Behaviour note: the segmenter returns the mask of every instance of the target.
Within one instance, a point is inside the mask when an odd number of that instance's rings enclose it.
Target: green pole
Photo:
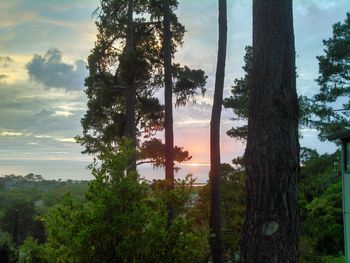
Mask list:
[[[344,233],[344,239],[345,261],[346,263],[350,263],[350,142],[349,137],[347,140],[343,140],[342,145],[342,178],[343,208]]]

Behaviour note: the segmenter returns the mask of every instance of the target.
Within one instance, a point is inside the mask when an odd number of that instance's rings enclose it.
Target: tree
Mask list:
[[[349,12],[344,23],[337,23],[333,25],[333,37],[323,41],[326,48],[325,51],[326,55],[318,56],[320,76],[316,80],[321,89],[313,97],[299,96],[300,110],[300,122],[303,126],[315,128],[319,131],[319,139],[325,140],[326,136],[337,131],[349,128],[349,102],[348,98],[349,94],[349,74],[350,66],[349,62],[350,54],[349,48],[350,44],[350,31]],[[248,117],[248,105],[249,91],[248,84],[251,73],[252,59],[252,51],[251,47],[247,46],[244,60],[246,65],[243,68],[246,73],[245,77],[240,79],[235,79],[235,83],[231,91],[232,95],[224,100],[224,106],[227,108],[232,108],[236,116],[233,120],[240,120],[247,121]],[[234,127],[227,132],[229,136],[243,140],[246,140],[247,132],[247,125],[239,127]]]
[[[34,204],[33,200],[30,200],[27,196],[20,199],[14,199],[13,195],[9,201],[12,206],[5,207],[4,211],[0,218],[0,223],[2,230],[6,231],[12,235],[13,242],[17,245],[21,244],[27,236],[31,234],[34,226],[34,219],[35,213]]]
[[[135,111],[136,109],[136,102],[135,95],[136,97],[135,86],[135,82],[136,80],[134,74],[124,74],[123,79],[126,84],[126,111],[125,109],[126,117],[126,133],[127,137],[131,140],[131,144],[134,150],[131,156],[129,163],[128,170],[132,171],[136,171],[136,125],[135,121],[136,115]],[[128,0],[127,5],[127,27],[126,34],[125,55],[129,61],[126,61],[126,63],[133,63],[135,60],[134,29],[134,21],[133,17],[134,9],[134,0]]]
[[[159,48],[155,44],[157,40],[153,32],[155,25],[148,23],[142,18],[133,19],[134,11],[138,14],[146,12],[148,7],[144,1],[115,0],[107,1],[101,0],[101,7],[96,10],[98,17],[96,24],[99,31],[94,49],[88,59],[89,76],[86,80],[86,93],[88,97],[88,110],[82,120],[83,136],[77,138],[78,142],[85,146],[85,153],[96,154],[100,157],[108,150],[118,150],[118,145],[123,138],[129,137],[135,147],[136,124],[140,127],[137,132],[148,136],[154,131],[161,129],[160,123],[163,117],[163,109],[158,100],[152,96],[155,88],[160,85],[159,76],[154,70],[160,67],[160,63],[154,63],[155,58],[159,52]],[[134,101],[136,96],[138,100]]]
[[[12,241],[10,235],[0,230],[0,258],[2,262],[4,262],[13,263],[18,262],[18,254],[16,250],[15,245]]]
[[[248,125],[247,125],[249,113],[249,83],[251,82],[252,66],[252,55],[253,50],[251,46],[246,46],[245,50],[244,63],[243,69],[245,73],[245,76],[239,79],[234,79],[234,84],[231,88],[231,95],[229,98],[225,98],[223,102],[224,107],[232,109],[235,116],[231,120],[237,121],[239,120],[244,122],[243,126],[236,127],[232,127],[228,132],[227,130],[227,135],[233,138],[246,142],[247,137],[248,133]]]
[[[23,244],[19,247],[19,263],[33,263],[31,262],[40,263],[47,263],[48,261],[45,257],[45,251],[43,247],[38,244],[38,241],[30,237],[30,238],[26,239]]]
[[[222,226],[223,240],[225,252],[225,263],[227,259],[233,262],[237,262],[239,258],[239,252],[240,250],[239,245],[244,223],[245,209],[245,172],[234,168],[229,164],[222,164],[221,167],[222,187],[221,194],[222,220]]]
[[[170,18],[170,11],[169,0],[164,0],[163,6],[164,4],[163,35],[163,41],[164,63],[164,89],[165,111],[165,119],[164,123],[165,129],[165,178],[168,183],[168,190],[174,189],[174,158],[173,151],[174,145],[173,122],[172,95],[172,69],[171,46],[171,41]],[[170,202],[168,205],[168,224],[170,225],[174,217],[174,210],[173,206]]]
[[[215,85],[214,98],[211,117],[210,130],[210,175],[211,197],[210,222],[210,230],[214,232],[211,238],[211,247],[213,262],[218,263],[224,262],[222,237],[221,230],[221,180],[220,167],[221,163],[220,158],[220,123],[223,95],[225,71],[227,36],[227,4],[226,0],[218,0],[219,9],[219,29],[218,52]]]
[[[206,256],[208,235],[205,227],[195,225],[194,221],[189,212],[191,198],[193,194],[192,180],[189,178],[185,180],[177,180],[173,191],[165,191],[164,187],[157,187],[157,183],[150,185],[140,178],[136,172],[124,173],[133,148],[121,143],[119,152],[105,155],[105,159],[100,165],[96,163],[91,166],[95,179],[90,182],[85,201],[79,203],[68,195],[46,215],[47,241],[43,244],[39,244],[31,239],[27,240],[21,248],[28,260],[35,258],[39,262],[118,262],[162,262],[166,263],[197,262],[203,262],[202,258]],[[182,215],[176,217],[170,227],[167,226],[167,211],[166,204],[170,197]]]
[[[254,0],[253,5],[253,49],[252,82],[250,92],[249,113],[247,146],[245,154],[245,164],[247,176],[246,186],[247,192],[246,219],[242,236],[241,255],[244,262],[297,262],[297,245],[298,227],[297,198],[296,189],[299,170],[298,115],[298,100],[295,82],[295,54],[292,9],[292,0],[281,1],[277,0]]]
[[[221,184],[221,200],[222,222],[222,237],[224,245],[224,262],[239,262],[240,240],[244,222],[245,210],[245,174],[243,171],[236,169],[229,164],[223,163],[221,166],[220,174],[222,179]],[[208,225],[210,210],[210,182],[202,187],[198,187],[196,200],[193,211],[194,216],[198,225]]]
[[[338,261],[324,258],[330,256],[336,257],[344,253],[343,234],[342,206],[341,201],[342,197],[340,168],[341,164],[340,159],[340,151],[330,154],[319,155],[315,150],[307,149],[302,150],[303,160],[303,165],[300,171],[300,178],[298,182],[298,191],[299,207],[301,224],[300,228],[299,251],[299,257],[301,262],[344,262],[344,259]]]
[[[239,79],[234,79],[234,84],[231,88],[231,96],[224,99],[223,103],[223,107],[232,109],[235,116],[230,120],[237,121],[241,121],[244,123],[240,126],[234,127],[227,131],[227,135],[237,140],[241,140],[242,142],[246,142],[248,134],[249,98],[250,90],[249,85],[251,84],[252,64],[252,57],[253,51],[251,46],[246,46],[246,52],[244,58],[245,65],[242,67],[245,72],[245,76]],[[232,163],[241,167],[244,167],[244,156],[240,156],[233,159]]]
[[[320,75],[316,80],[321,89],[312,98],[302,97],[301,100],[303,108],[303,122],[307,125],[315,128],[320,131],[319,136],[321,140],[325,140],[327,135],[341,130],[350,128],[350,103],[349,99],[350,91],[350,13],[347,13],[346,18],[343,24],[339,23],[333,24],[333,36],[327,40],[323,40],[325,54],[317,57],[319,64],[319,71]]]
[[[105,152],[112,151],[118,151],[118,145],[127,137],[131,138],[134,144],[134,130],[136,135],[136,159],[140,159],[138,163],[150,162],[160,166],[159,160],[165,160],[161,156],[147,155],[139,150],[152,147],[159,148],[158,141],[153,138],[156,132],[164,128],[164,107],[154,95],[157,90],[163,86],[163,67],[164,63],[162,39],[163,31],[162,21],[163,11],[161,1],[101,0],[101,7],[94,12],[99,16],[96,23],[98,30],[97,40],[88,61],[89,76],[86,80],[86,92],[88,99],[88,109],[81,121],[84,135],[76,137],[78,142],[85,146],[84,153],[93,154],[102,159]],[[176,97],[176,105],[184,105],[192,96],[196,95],[198,89],[204,90],[206,79],[203,70],[194,70],[174,64],[172,69],[175,82],[173,89]],[[171,51],[173,56],[177,46],[181,44],[185,29],[177,19],[173,12],[171,12],[171,26],[172,32]],[[189,153],[176,146],[173,150],[175,156],[184,158],[175,160],[180,162],[190,159]],[[172,10],[177,7],[177,2],[173,0],[170,4]],[[132,18],[132,8],[137,16]],[[147,141],[146,145],[142,144]]]

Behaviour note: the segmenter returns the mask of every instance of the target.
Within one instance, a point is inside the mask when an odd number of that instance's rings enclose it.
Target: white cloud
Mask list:
[[[73,138],[55,138],[56,141],[63,142],[76,143],[75,139]]]
[[[21,136],[25,133],[21,132],[5,131],[0,131],[0,136],[5,137],[7,136],[12,137],[14,137]]]
[[[74,114],[68,111],[55,111],[52,116],[67,117],[71,116],[72,115]]]

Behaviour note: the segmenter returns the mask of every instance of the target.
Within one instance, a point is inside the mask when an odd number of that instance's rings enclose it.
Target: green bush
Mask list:
[[[26,239],[19,249],[19,263],[45,263],[47,262],[46,257],[46,252],[43,246],[38,244],[37,241],[30,237],[30,238]]]
[[[208,253],[208,236],[206,228],[202,228],[195,225],[195,221],[188,212],[191,208],[190,204],[191,188],[187,186],[188,182],[192,182],[190,178],[186,181],[177,181],[175,190],[169,193],[156,186],[152,187],[141,180],[137,173],[125,173],[128,161],[129,152],[125,149],[116,154],[106,153],[101,166],[93,165],[92,172],[95,178],[90,184],[89,189],[86,195],[87,203],[77,203],[68,195],[63,199],[62,203],[51,210],[46,217],[47,241],[45,245],[47,262],[87,262],[92,263],[97,262],[101,263],[126,262],[201,262]],[[170,199],[175,204],[177,215],[169,229],[167,227],[167,213],[166,204]],[[32,249],[38,249],[34,245]]]
[[[2,232],[0,229],[0,256],[1,262],[13,263],[17,263],[18,257],[17,251],[14,244],[13,243],[11,238],[10,235],[5,232]]]

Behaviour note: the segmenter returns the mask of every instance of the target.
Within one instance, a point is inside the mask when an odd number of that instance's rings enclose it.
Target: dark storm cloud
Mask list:
[[[14,62],[12,58],[8,56],[0,56],[0,67],[4,68],[8,67],[9,64]]]
[[[44,56],[34,55],[31,61],[27,63],[26,68],[31,80],[41,84],[45,87],[50,88],[63,88],[68,91],[71,90],[82,90],[84,85],[84,79],[87,75],[86,64],[83,60],[78,60],[73,64],[66,63],[62,61],[62,56],[61,52],[57,49],[50,49]]]

